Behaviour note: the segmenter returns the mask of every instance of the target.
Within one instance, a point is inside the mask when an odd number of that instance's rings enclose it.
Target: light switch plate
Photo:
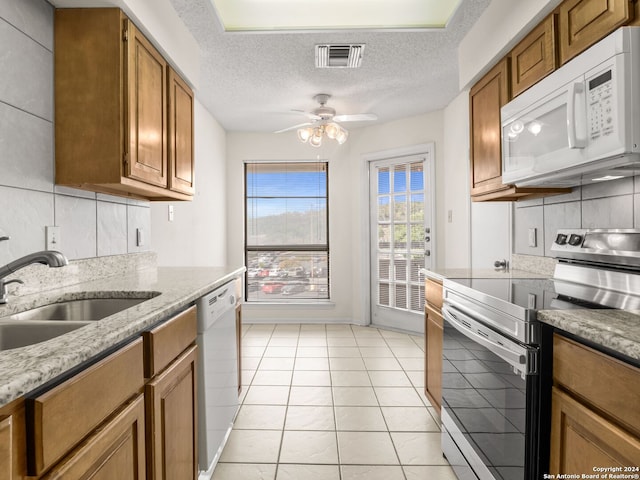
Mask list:
[[[173,205],[168,205],[168,220],[169,222],[173,222],[174,220],[174,209]]]
[[[62,249],[61,244],[61,226],[45,226],[46,236],[46,250],[55,250],[59,251]]]
[[[537,247],[537,228],[529,228],[528,233],[528,246],[531,247]]]

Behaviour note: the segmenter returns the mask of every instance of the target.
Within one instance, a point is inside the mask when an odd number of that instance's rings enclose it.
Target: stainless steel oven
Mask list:
[[[640,308],[640,230],[562,230],[557,233],[552,249],[559,260],[552,278],[482,278],[446,279],[443,283],[443,308],[444,328],[442,398],[442,444],[443,452],[459,478],[473,480],[538,480],[547,472],[550,405],[551,330],[541,328],[536,319],[537,309],[595,308]]]

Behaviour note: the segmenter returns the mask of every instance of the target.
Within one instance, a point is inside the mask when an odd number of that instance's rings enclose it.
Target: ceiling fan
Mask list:
[[[348,136],[348,131],[337,122],[373,121],[377,119],[377,115],[372,113],[366,113],[342,115],[336,115],[336,110],[325,105],[331,96],[328,94],[317,94],[312,98],[321,105],[310,112],[299,110],[292,111],[302,113],[312,121],[285,128],[274,133],[281,133],[297,129],[297,134],[300,141],[307,142],[311,145],[317,147],[321,146],[323,134],[331,139],[335,139],[339,144],[343,144],[346,140]]]

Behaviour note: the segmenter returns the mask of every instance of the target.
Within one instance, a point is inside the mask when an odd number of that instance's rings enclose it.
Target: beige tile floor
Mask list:
[[[215,480],[455,480],[455,476],[441,453],[438,417],[423,394],[423,337],[373,328],[344,325],[254,324],[243,327],[243,385],[240,408],[233,429],[213,476]]]

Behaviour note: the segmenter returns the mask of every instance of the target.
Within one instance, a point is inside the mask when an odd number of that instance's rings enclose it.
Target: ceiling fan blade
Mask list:
[[[273,133],[281,133],[297,129],[305,126],[309,126],[313,124],[309,122],[305,122],[307,123],[304,123],[296,125],[283,129],[279,130]]]
[[[302,110],[293,109],[292,112],[299,113],[306,116],[308,118],[312,120],[320,120],[321,118],[320,116],[313,113]]]
[[[372,113],[364,113],[360,114],[356,114],[338,115],[332,118],[336,121],[341,122],[369,121],[377,120],[377,115]]]

